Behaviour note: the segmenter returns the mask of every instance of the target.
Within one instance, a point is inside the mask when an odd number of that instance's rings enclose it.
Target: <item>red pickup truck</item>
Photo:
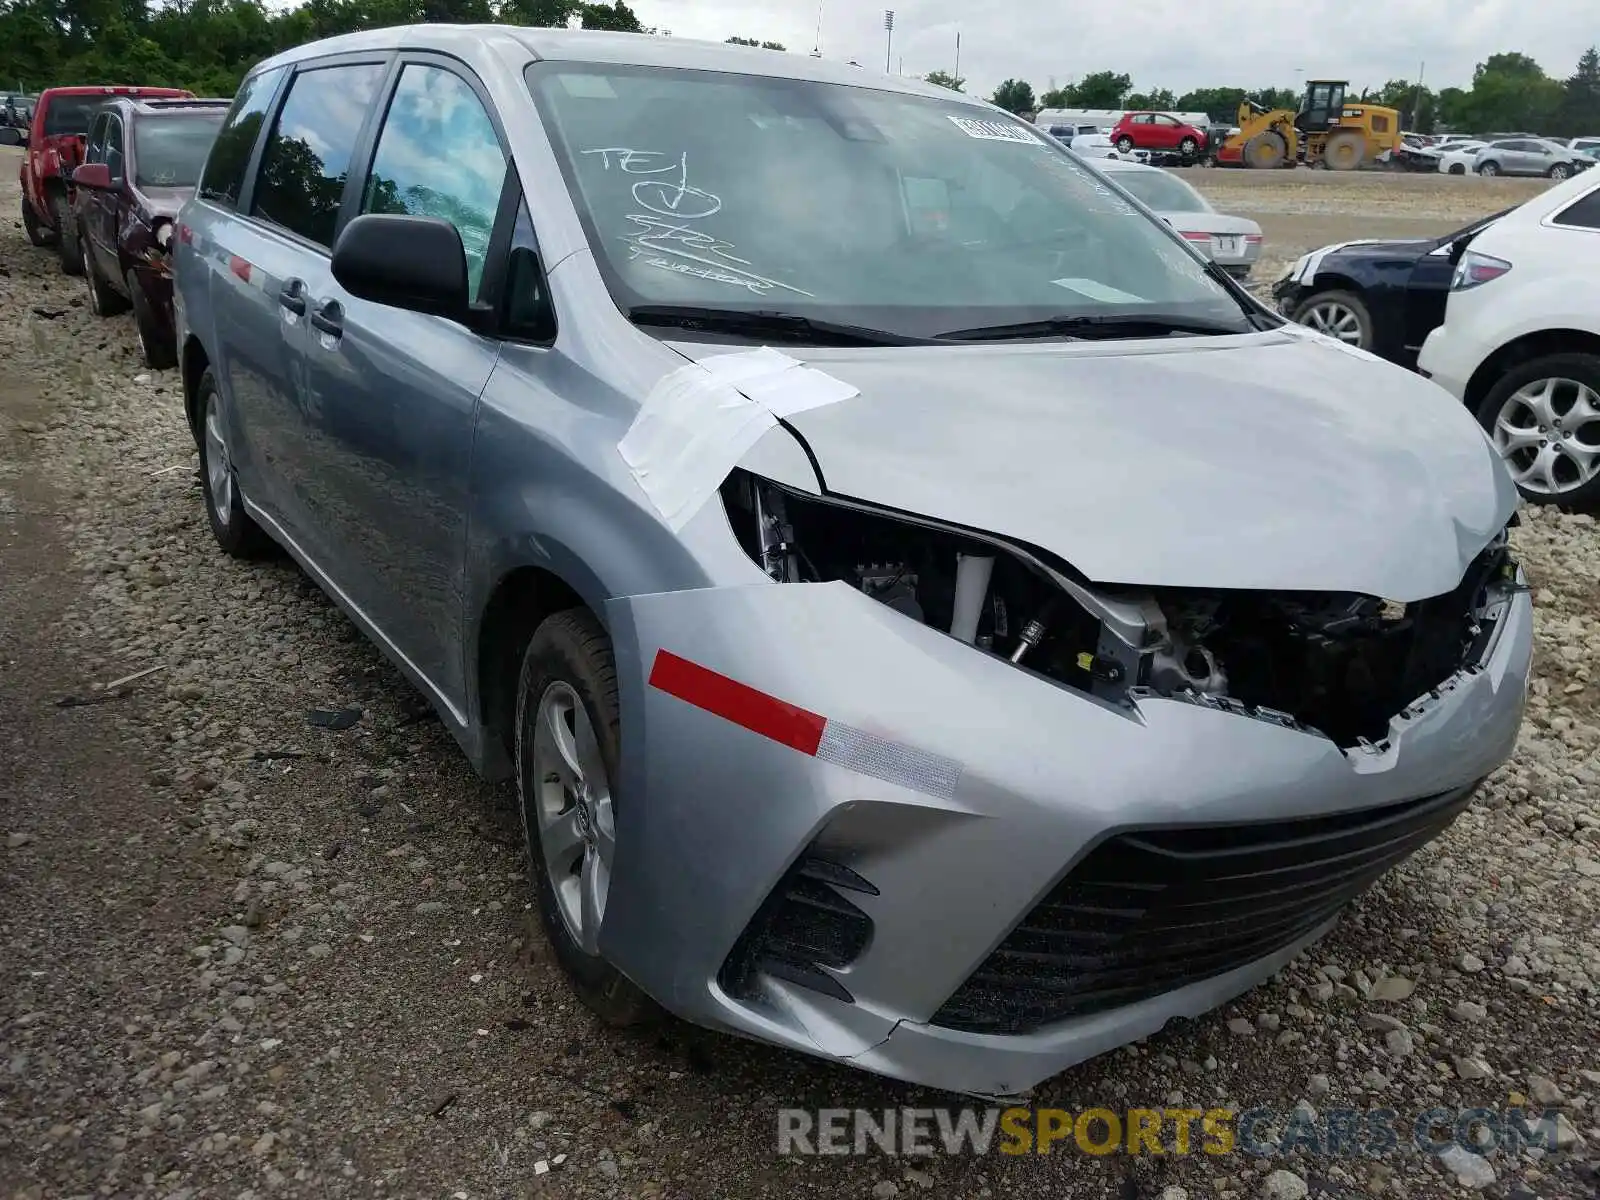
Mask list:
[[[30,240],[38,247],[56,241],[63,271],[77,275],[83,267],[72,215],[71,173],[82,161],[91,116],[105,100],[116,95],[149,98],[191,98],[193,93],[182,89],[126,86],[55,87],[42,92],[35,105],[20,173],[22,220]]]

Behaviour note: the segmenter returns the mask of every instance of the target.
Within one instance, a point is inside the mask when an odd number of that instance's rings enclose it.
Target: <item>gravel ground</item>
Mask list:
[[[291,565],[239,566],[216,553],[205,524],[174,374],[137,367],[130,320],[95,321],[49,254],[29,248],[16,221],[15,153],[0,151],[0,760],[0,1193],[13,1196],[822,1197],[1158,1197],[1451,1196],[1472,1185],[1504,1198],[1594,1196],[1600,1159],[1600,932],[1600,694],[1589,666],[1600,643],[1600,532],[1589,518],[1531,512],[1515,539],[1539,591],[1537,693],[1516,756],[1447,834],[1390,876],[1323,942],[1233,1006],[1057,1077],[1034,1095],[1040,1105],[1389,1107],[1408,1119],[1435,1105],[1503,1107],[1527,1097],[1562,1108],[1565,1152],[1434,1158],[1406,1148],[1380,1159],[1192,1157],[783,1158],[775,1153],[778,1106],[946,1105],[952,1100],[671,1023],[637,1036],[602,1030],[575,1004],[528,918],[527,891],[504,791],[481,785],[405,683]],[[1390,220],[1457,222],[1512,193],[1437,194],[1410,181],[1390,195],[1361,181],[1367,235]],[[1207,185],[1271,209],[1335,190],[1295,179]],[[310,728],[308,709],[361,710],[348,730]],[[161,668],[113,693],[102,685],[150,667]]]

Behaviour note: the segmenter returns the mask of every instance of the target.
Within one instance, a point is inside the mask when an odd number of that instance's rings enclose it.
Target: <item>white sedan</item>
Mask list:
[[[1472,173],[1478,153],[1487,144],[1482,141],[1468,140],[1453,143],[1438,158],[1438,172],[1448,174],[1463,175]]]
[[[1113,158],[1095,159],[1092,164],[1168,223],[1192,246],[1238,279],[1247,279],[1260,254],[1263,240],[1261,227],[1251,219],[1216,212],[1205,198],[1182,178],[1163,169]]]

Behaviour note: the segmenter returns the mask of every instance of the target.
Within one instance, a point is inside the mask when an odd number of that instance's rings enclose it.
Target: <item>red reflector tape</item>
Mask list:
[[[663,649],[658,651],[649,678],[650,686],[767,738],[844,769],[945,800],[953,800],[962,771],[959,761],[890,740],[785,702]]]
[[[251,279],[252,264],[243,258],[232,256],[229,265],[231,273],[248,284]]]
[[[824,717],[768,695],[735,680],[664,650],[659,650],[649,678],[650,685],[694,706],[810,756],[815,756],[827,723]]]

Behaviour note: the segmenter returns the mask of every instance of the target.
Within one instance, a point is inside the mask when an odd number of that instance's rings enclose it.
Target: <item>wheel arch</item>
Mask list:
[[[483,774],[490,778],[502,778],[510,772],[518,685],[523,655],[536,629],[545,619],[559,612],[581,608],[591,613],[605,628],[604,609],[586,603],[580,591],[550,567],[523,564],[506,569],[490,590],[475,626],[476,637],[471,640],[474,685],[472,700],[473,714],[483,730]]]
[[[198,336],[191,332],[179,352],[179,365],[185,412],[189,427],[198,444],[200,436],[199,382],[203,374],[211,366],[210,358]]]
[[[1586,353],[1600,356],[1600,335],[1586,330],[1562,328],[1531,332],[1511,340],[1488,355],[1472,374],[1463,395],[1463,400],[1469,411],[1475,413],[1497,381],[1507,372],[1528,361],[1558,353]]]

